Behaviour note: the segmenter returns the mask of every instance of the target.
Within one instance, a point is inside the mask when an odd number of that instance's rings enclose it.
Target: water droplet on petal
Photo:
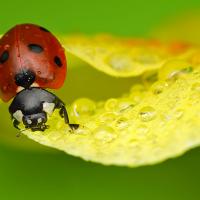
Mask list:
[[[192,71],[192,68],[190,64],[189,63],[182,60],[173,60],[164,64],[164,65],[159,71],[158,76],[160,80],[169,80],[173,81],[177,79],[178,77],[183,76]]]
[[[112,55],[108,60],[108,63],[111,67],[112,68],[118,71],[130,71],[131,69],[132,64],[133,66],[132,60],[128,55],[122,54],[114,54],[116,55]]]
[[[115,127],[120,130],[127,128],[129,125],[129,120],[127,118],[123,117],[118,117],[120,118],[116,119],[115,123]]]
[[[142,100],[144,96],[144,94],[140,92],[136,91],[136,92],[131,93],[129,97],[133,103],[135,105],[139,104]]]
[[[154,108],[150,106],[145,106],[147,107],[144,107],[140,110],[139,115],[139,116],[141,120],[141,121],[146,122],[153,120],[156,116],[156,112]]]
[[[181,109],[179,109],[175,111],[174,115],[176,119],[180,119],[183,115],[183,110]]]
[[[117,134],[115,133],[114,129],[108,126],[104,125],[101,126],[97,128],[93,131],[94,133],[94,137],[97,142],[105,143],[109,143],[113,141],[113,140],[117,138]]]
[[[115,113],[111,112],[107,112],[99,116],[99,121],[105,123],[106,122],[110,122],[114,121],[117,117],[117,115]]]
[[[155,82],[151,87],[151,91],[154,92],[152,93],[156,95],[161,93],[168,87],[168,83],[164,81],[157,81],[159,82]]]
[[[78,135],[87,135],[91,133],[90,129],[84,126],[80,125],[78,129],[77,129],[72,132]]]
[[[73,111],[75,116],[78,117],[83,117],[93,115],[95,112],[96,107],[95,103],[91,100],[86,98],[82,98],[78,99],[73,103],[72,108]]]
[[[134,105],[132,101],[128,98],[122,98],[121,100],[120,98],[118,105],[117,106],[117,110],[120,112],[124,112],[129,110],[134,107]]]
[[[108,99],[105,104],[105,107],[106,111],[112,111],[116,109],[118,104],[118,100],[114,98],[110,98],[112,99]]]

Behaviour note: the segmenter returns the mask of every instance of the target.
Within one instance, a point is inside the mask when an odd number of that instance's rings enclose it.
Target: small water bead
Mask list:
[[[72,106],[72,110],[75,116],[78,117],[83,117],[93,115],[95,112],[96,107],[95,103],[91,100],[87,98],[82,98],[78,99],[74,102]]]
[[[117,107],[117,111],[120,112],[124,112],[128,110],[129,110],[134,107],[133,101],[132,101],[128,98],[123,98],[119,99]]]
[[[156,112],[154,108],[150,106],[145,106],[147,107],[144,107],[140,110],[139,115],[141,121],[146,122],[153,120],[156,116]]]
[[[152,93],[156,95],[161,93],[169,86],[167,82],[165,81],[159,81],[155,82],[151,87],[151,91],[154,92]]]
[[[184,111],[181,109],[177,109],[173,115],[176,119],[178,119],[182,118]]]
[[[94,137],[97,142],[105,143],[109,143],[113,141],[113,140],[117,138],[117,135],[113,128],[112,128],[109,126],[103,125],[98,127],[93,131],[94,133]]]
[[[118,104],[118,100],[114,98],[110,98],[112,99],[108,99],[105,103],[105,110],[108,111],[112,111],[116,109]]]
[[[107,113],[103,113],[103,114],[99,116],[99,120],[102,124],[102,121],[104,123],[109,122],[109,123],[115,120],[116,120],[117,116],[118,115],[113,112],[105,112]]]
[[[80,125],[78,129],[74,130],[73,131],[74,134],[81,135],[86,135],[91,134],[91,130],[87,127],[82,125]]]
[[[141,92],[137,91],[134,92],[129,95],[130,100],[133,102],[134,106],[135,105],[139,104],[142,100],[144,96],[145,95]]]
[[[121,130],[127,128],[129,125],[129,120],[125,117],[121,117],[117,118],[115,122],[115,126],[116,128]]]
[[[112,68],[118,71],[130,71],[131,69],[132,64],[133,66],[133,62],[131,57],[125,54],[113,54],[115,55],[111,55],[108,60],[107,63],[108,61],[108,63],[111,67]]]
[[[159,71],[158,76],[160,80],[175,80],[180,76],[191,72],[193,68],[191,66],[188,62],[181,60],[172,60],[168,62],[164,64],[164,65]]]

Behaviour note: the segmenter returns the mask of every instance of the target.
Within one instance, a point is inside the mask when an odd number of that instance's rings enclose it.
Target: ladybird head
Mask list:
[[[28,88],[34,83],[36,76],[34,72],[28,69],[23,69],[15,75],[15,81],[16,85],[26,88]]]

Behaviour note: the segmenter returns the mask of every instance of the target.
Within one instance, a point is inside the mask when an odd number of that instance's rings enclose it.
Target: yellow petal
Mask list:
[[[124,94],[119,98],[111,98],[104,101],[96,102],[91,99],[85,98],[76,99],[70,107],[70,119],[74,122],[82,125],[77,131],[71,131],[64,123],[59,116],[57,111],[53,115],[48,121],[50,128],[43,132],[34,132],[27,130],[23,132],[28,137],[40,143],[63,151],[69,154],[80,157],[86,160],[101,163],[106,165],[137,166],[157,163],[169,158],[182,154],[187,150],[199,145],[200,141],[200,69],[187,70],[178,68],[175,69],[176,73],[173,72],[174,63],[169,62],[165,69],[170,68],[169,73],[175,74],[175,76],[168,76],[166,71],[163,73],[161,68],[158,73],[159,80],[155,80],[145,85],[141,82],[134,84],[130,91]],[[165,81],[163,77],[168,77]],[[103,90],[99,92],[103,93]]]
[[[186,44],[182,43],[175,43],[167,44],[161,43],[157,40],[133,39],[129,38],[125,39],[115,37],[107,35],[87,36],[82,35],[73,36],[63,37],[61,40],[67,52],[71,53],[89,64],[99,70],[112,76],[122,77],[137,76],[147,71],[154,70],[160,68],[166,61],[175,57],[182,56],[191,49]]]

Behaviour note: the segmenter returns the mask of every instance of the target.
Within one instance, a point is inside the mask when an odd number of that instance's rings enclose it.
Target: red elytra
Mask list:
[[[44,88],[58,89],[63,85],[66,75],[67,66],[65,54],[64,49],[59,42],[56,37],[44,28],[37,25],[31,24],[20,24],[22,25],[17,25],[9,30],[0,40],[0,98],[4,101],[8,101],[16,95],[18,87],[15,82],[15,75],[25,68],[34,72],[36,76],[35,82],[39,87]]]

